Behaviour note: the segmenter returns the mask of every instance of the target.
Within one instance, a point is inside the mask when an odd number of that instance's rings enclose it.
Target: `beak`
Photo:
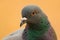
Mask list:
[[[27,22],[27,18],[25,17],[24,16],[21,20],[20,25],[20,27],[25,23]]]

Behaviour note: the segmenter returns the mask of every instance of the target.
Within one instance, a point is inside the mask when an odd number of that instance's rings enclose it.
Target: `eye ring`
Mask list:
[[[36,15],[36,13],[34,12],[32,12],[31,15],[32,16]]]
[[[35,10],[31,13],[31,16],[33,16],[37,14],[38,12],[39,11]]]

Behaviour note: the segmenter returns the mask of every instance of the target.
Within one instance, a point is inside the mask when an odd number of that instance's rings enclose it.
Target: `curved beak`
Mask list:
[[[25,23],[27,22],[27,18],[25,17],[24,16],[21,20],[20,25],[20,27]]]

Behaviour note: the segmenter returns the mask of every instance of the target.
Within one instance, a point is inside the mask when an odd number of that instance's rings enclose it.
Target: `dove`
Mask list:
[[[26,23],[26,24],[25,28],[21,29],[18,30],[10,34],[6,37],[5,36],[4,40],[57,40],[56,34],[48,19],[48,16],[40,9],[41,8],[35,5],[29,5],[27,6],[26,6],[22,9],[21,14],[22,14],[22,18],[20,23],[20,27],[22,27],[22,25]]]

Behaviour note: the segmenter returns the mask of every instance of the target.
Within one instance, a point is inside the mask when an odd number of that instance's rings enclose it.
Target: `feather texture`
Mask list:
[[[38,8],[40,7],[35,6],[31,5],[33,6],[28,6],[23,8],[22,12],[22,16],[23,18],[22,19],[24,20],[21,20],[21,25],[20,26],[25,23],[27,23],[26,28],[25,28],[18,30],[15,32],[6,37],[4,40],[57,40],[57,38],[55,32],[49,22],[48,17],[41,11],[42,10]],[[34,16],[31,15],[32,13],[33,15]]]
[[[24,29],[25,28],[21,29],[20,29],[16,31],[13,33],[12,33],[4,38],[2,39],[5,40],[23,40],[22,36]]]

